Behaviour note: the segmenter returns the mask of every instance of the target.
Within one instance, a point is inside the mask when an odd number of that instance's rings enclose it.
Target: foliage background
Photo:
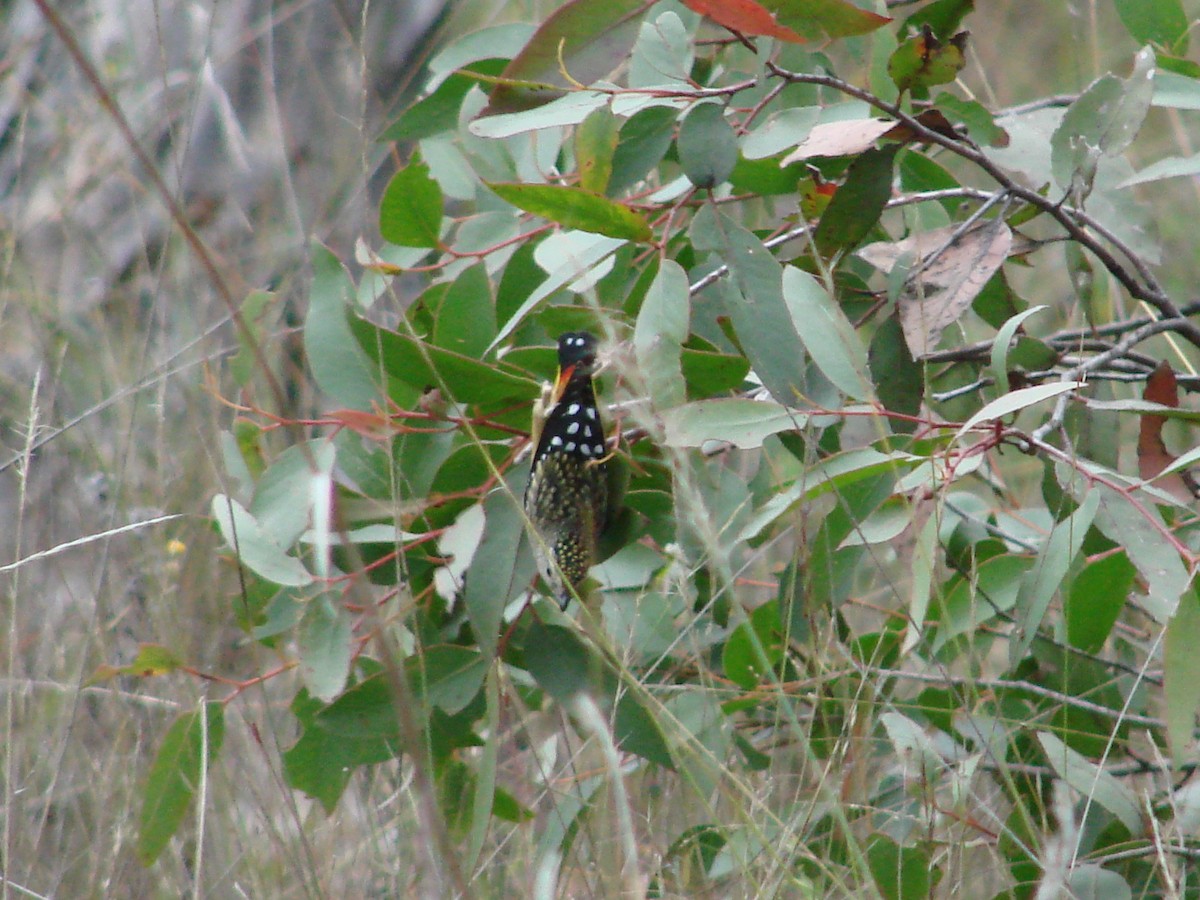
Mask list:
[[[205,799],[149,869],[136,858],[145,779],[172,720],[230,689],[187,673],[86,684],[99,666],[131,663],[142,643],[162,644],[194,671],[248,679],[288,656],[251,645],[237,624],[238,577],[222,560],[208,514],[210,496],[229,489],[218,437],[232,417],[215,397],[236,394],[229,366],[238,344],[213,284],[163,210],[99,99],[33,2],[6,7],[0,171],[5,240],[1,286],[4,444],[12,456],[0,485],[9,519],[4,617],[3,852],[7,891],[49,896],[156,895],[342,896],[403,894],[432,879],[417,792],[408,772],[392,763],[358,771],[333,815],[283,783],[280,759],[298,733],[288,708],[298,683],[287,674],[247,688],[226,709],[224,740],[201,789]],[[62,18],[155,161],[238,297],[267,286],[279,297],[260,343],[288,388],[286,416],[329,409],[310,392],[297,329],[306,308],[312,235],[349,263],[359,235],[374,245],[379,191],[399,159],[374,139],[402,106],[417,63],[435,43],[472,28],[516,18],[540,22],[549,9],[498,3],[456,3],[441,17],[414,4],[328,5],[97,3],[63,4]],[[1041,3],[1033,22],[1027,4],[995,2],[970,14],[971,44],[961,82],[993,109],[1078,91],[1107,70],[1124,73],[1137,47],[1108,3]],[[763,797],[808,789],[781,757],[765,777],[746,778],[716,811],[646,775],[630,784],[639,816],[661,827],[659,843],[704,821],[745,822]],[[1191,298],[1197,189],[1194,180],[1172,180],[1138,190],[1164,241],[1159,277],[1175,298]],[[1196,122],[1175,110],[1154,108],[1133,149],[1135,164],[1195,152]],[[524,888],[545,823],[512,829],[496,848],[496,893]],[[983,840],[950,866],[939,890],[987,897],[1006,882],[965,888],[971,864],[1001,870],[1005,850]],[[1014,274],[1014,285],[1030,301],[1067,304],[1073,289],[1065,263]],[[1050,789],[1033,803],[1042,830],[1029,839],[1049,859],[1062,824]],[[711,889],[751,895],[769,890],[776,874],[759,871]],[[551,710],[519,713],[527,731],[554,736],[565,726]],[[594,870],[568,867],[565,891],[599,890]],[[804,826],[796,837],[825,853],[842,841]],[[858,698],[877,713],[889,711],[891,684]],[[597,819],[592,837],[599,848],[620,828]],[[504,756],[518,774],[533,769],[515,745]],[[161,515],[179,515],[169,523],[119,530]],[[41,559],[33,554],[83,538],[89,540]],[[411,278],[398,291],[410,298],[424,285]],[[897,580],[884,593],[905,594]]]

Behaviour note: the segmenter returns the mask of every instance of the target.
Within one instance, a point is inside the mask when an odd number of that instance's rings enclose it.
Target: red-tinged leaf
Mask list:
[[[775,14],[777,20],[807,39],[820,39],[824,36],[833,39],[867,34],[891,22],[891,18],[861,8],[848,0],[761,0],[763,6]]]
[[[1154,479],[1165,469],[1176,461],[1176,457],[1167,450],[1162,434],[1166,419],[1164,415],[1141,413],[1137,452],[1140,476],[1147,481]],[[1143,400],[1176,409],[1179,405],[1177,380],[1169,363],[1163,360],[1147,380]],[[1186,503],[1197,498],[1199,485],[1192,470],[1185,469],[1179,472],[1174,472],[1156,482],[1156,486]]]
[[[573,0],[563,5],[540,26],[526,45],[503,71],[501,78],[510,83],[500,83],[493,92],[482,116],[529,110],[555,99],[577,84],[589,84],[608,75],[624,61],[635,43],[642,13],[652,4],[645,0]],[[571,80],[564,77],[562,67]]]
[[[648,223],[642,216],[625,206],[604,196],[579,188],[544,184],[488,183],[488,187],[501,198],[519,208],[567,227],[620,239],[649,242],[653,235]]]
[[[797,187],[802,215],[808,221],[812,222],[821,218],[838,188],[836,183],[823,181],[818,171],[814,170],[812,176],[801,180]]]
[[[779,23],[768,9],[753,0],[683,0],[684,4],[693,11],[706,17],[732,31],[747,35],[773,37],[787,42],[798,43],[806,41],[803,37],[790,28]]]

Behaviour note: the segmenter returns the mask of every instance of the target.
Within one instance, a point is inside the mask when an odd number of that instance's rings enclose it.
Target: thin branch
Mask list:
[[[1102,717],[1125,723],[1163,730],[1166,724],[1157,718],[1120,711],[1026,681],[952,676],[948,674],[920,673],[866,666],[865,671],[869,674],[887,678],[896,678],[934,684],[946,684],[961,687],[981,688],[992,691],[1007,690],[1019,690],[1069,706],[1090,712]]]
[[[958,138],[948,136],[927,126],[895,104],[883,100],[868,91],[828,74],[792,72],[768,60],[767,67],[772,73],[791,82],[827,87],[862,101],[904,124],[922,142],[938,145],[981,169],[1011,195],[1035,207],[1055,220],[1076,243],[1089,250],[1134,299],[1144,301],[1159,311],[1165,319],[1176,320],[1179,326],[1173,329],[1195,346],[1200,347],[1200,326],[1187,320],[1138,257],[1111,233],[1081,211],[1054,201],[1019,183],[977,147]],[[1099,233],[1109,244],[1129,259],[1134,272],[1120,262],[1105,243],[1089,232],[1088,227]]]

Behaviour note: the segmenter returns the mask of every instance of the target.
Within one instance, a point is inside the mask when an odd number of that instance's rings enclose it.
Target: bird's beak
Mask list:
[[[558,376],[553,391],[551,399],[553,403],[558,403],[573,375],[575,368],[574,364],[563,368],[559,369]]]

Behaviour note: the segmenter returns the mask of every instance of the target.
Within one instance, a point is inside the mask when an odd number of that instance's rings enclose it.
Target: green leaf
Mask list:
[[[729,442],[740,449],[751,449],[761,446],[766,437],[784,431],[799,430],[807,424],[807,416],[771,401],[758,401],[742,398],[724,398],[697,401],[663,411],[665,432],[664,445],[674,447],[698,447],[709,441]]]
[[[634,330],[633,341],[635,357],[655,410],[664,410],[681,404],[685,398],[685,385],[681,367],[682,343],[687,340],[689,329],[689,287],[686,273],[674,260],[664,260],[642,303]]]
[[[726,677],[743,689],[749,691],[780,676],[776,668],[785,658],[786,645],[785,637],[780,626],[779,600],[772,600],[756,608],[747,620],[737,627],[726,641],[722,651],[722,667]]]
[[[702,103],[693,107],[681,124],[677,144],[680,163],[686,175],[697,188],[710,190],[727,181],[738,159],[737,139],[732,128],[724,116],[724,106],[716,103]]]
[[[1197,636],[1200,632],[1200,600],[1192,590],[1183,597],[1166,630],[1163,662],[1167,733],[1173,758],[1179,764],[1192,759],[1197,713],[1200,709],[1200,653],[1196,652]]]
[[[749,362],[741,355],[719,353],[685,347],[682,352],[681,362],[683,375],[688,387],[689,396],[701,398],[721,394],[741,387],[749,371]]]
[[[229,370],[237,385],[243,389],[247,386],[258,364],[251,342],[261,345],[265,336],[264,321],[267,314],[279,299],[275,293],[267,291],[251,291],[246,297],[240,308],[240,315],[247,329],[236,328],[236,335],[239,346],[238,353],[229,360]]]
[[[183,714],[175,720],[167,731],[151,766],[145,786],[139,822],[137,857],[147,867],[158,858],[179,827],[197,790],[204,782],[204,773],[209,770],[222,745],[224,730],[223,706],[218,702],[208,702],[200,711]]]
[[[1200,79],[1173,72],[1160,71],[1155,74],[1153,94],[1153,105],[1161,107],[1200,110]]]
[[[343,407],[369,412],[382,396],[376,378],[376,370],[356,342],[348,324],[349,309],[355,295],[354,286],[338,258],[323,245],[313,244],[312,261],[314,277],[304,329],[305,354],[314,379],[323,392]]]
[[[1155,57],[1152,50],[1145,48],[1136,55],[1133,71],[1128,79],[1121,79],[1109,73],[1096,80],[1071,104],[1051,139],[1051,157],[1053,176],[1062,189],[1089,191],[1100,156],[1117,156],[1129,147],[1145,119],[1153,98]]]
[[[667,85],[684,86],[689,82],[695,59],[692,35],[676,11],[669,10],[660,14],[652,21],[643,21],[629,63],[627,84],[631,88],[660,88]]]
[[[1071,645],[1091,653],[1099,652],[1110,633],[1120,613],[1125,607],[1136,571],[1125,553],[1114,553],[1089,564],[1073,578],[1068,596],[1063,600],[1067,639]]]
[[[789,108],[773,113],[757,128],[742,139],[742,153],[748,160],[756,160],[775,156],[800,144],[806,139],[820,119],[822,109],[810,106]]]
[[[918,34],[903,42],[893,53],[889,59],[887,67],[888,75],[901,93],[953,82],[965,64],[965,32],[949,38],[943,44],[927,26]]]
[[[660,725],[633,691],[626,690],[620,693],[616,703],[613,724],[613,734],[615,742],[622,751],[632,753],[669,770],[675,770],[675,764]]]
[[[902,27],[902,32],[915,33],[921,31],[923,25],[928,25],[933,34],[943,40],[947,40],[959,30],[966,15],[974,9],[974,0],[935,0],[921,8],[906,19]]]
[[[1034,565],[1022,585],[1018,598],[1018,625],[1021,630],[1021,637],[1010,644],[1010,663],[1014,664],[1025,656],[1034,639],[1052,600],[1059,590],[1083,544],[1084,539],[1098,510],[1100,495],[1094,491],[1086,494],[1076,511],[1065,519],[1055,524],[1048,538],[1044,541]]]
[[[677,115],[676,110],[666,107],[652,107],[640,111],[631,116],[621,128],[618,145],[613,156],[613,166],[607,193],[611,196],[620,194],[644,179],[662,160],[672,143]]]
[[[468,126],[470,133],[479,137],[491,139],[500,139],[547,129],[554,129],[582,124],[593,112],[609,106],[612,96],[607,92],[581,90],[572,92],[536,108],[523,111],[491,116],[474,120]]]
[[[956,439],[960,439],[970,430],[983,423],[999,419],[1046,400],[1077,389],[1081,386],[1081,382],[1070,381],[1043,384],[1010,392],[989,403],[967,420],[956,435]]]
[[[940,870],[933,866],[927,852],[919,847],[902,847],[885,837],[876,834],[867,846],[867,860],[877,888],[887,900],[914,900],[932,895]]]
[[[456,70],[472,67],[477,62],[494,58],[510,59],[516,55],[535,33],[536,27],[533,23],[514,22],[501,25],[490,26],[462,35],[439,51],[429,60],[428,67],[431,76],[430,84],[439,84],[453,75]]]
[[[84,686],[90,686],[102,683],[120,675],[144,678],[170,673],[183,665],[182,661],[171,649],[155,644],[141,644],[133,661],[126,665],[118,667],[107,664],[100,665],[87,680]]]
[[[1151,415],[1160,416],[1164,418],[1195,424],[1200,423],[1200,411],[1183,408],[1170,407],[1149,401],[1137,399],[1115,400],[1110,401],[1087,398],[1084,403],[1089,409],[1105,412],[1120,412],[1133,414],[1138,416]]]
[[[475,61],[463,67],[463,73],[451,73],[429,94],[413,104],[380,135],[379,141],[414,142],[456,129],[461,106],[468,92],[479,80],[466,73],[477,73],[489,76],[499,75],[507,63],[507,59],[494,58]]]
[[[801,35],[811,40],[819,40],[824,36],[834,39],[866,34],[892,22],[890,18],[862,8],[848,0],[759,0],[761,5],[775,14],[779,23],[791,28]]]
[[[999,395],[1009,391],[1008,366],[1008,357],[1011,343],[1017,331],[1025,321],[1033,315],[1049,308],[1043,304],[1028,309],[1008,319],[998,332],[993,342],[991,354],[991,367]]]
[[[855,400],[869,400],[872,395],[866,352],[858,335],[840,307],[825,289],[813,276],[793,266],[786,266],[782,278],[783,295],[795,328],[814,363],[836,388]]]
[[[350,324],[362,347],[391,377],[422,390],[433,386],[444,389],[449,397],[460,402],[492,406],[531,401],[540,394],[540,383],[501,365],[493,365],[428,344],[418,339],[381,328],[363,319],[355,318]]]
[[[954,639],[964,634],[975,633],[980,626],[1013,609],[1017,604],[1020,591],[1034,562],[1026,557],[1004,554],[982,561],[976,568],[971,578],[959,578],[954,581],[953,586],[941,601],[941,621],[930,651],[935,654]]]
[[[488,671],[489,665],[485,655],[475,648],[455,645],[436,645],[426,649],[424,653],[413,657],[410,662],[416,667],[413,676],[414,688],[430,703],[449,715],[454,715],[462,711],[478,696]]]
[[[613,160],[620,134],[620,120],[605,106],[592,112],[579,126],[575,135],[575,152],[580,181],[579,186],[584,190],[602,194],[607,190],[613,169]]]
[[[713,252],[729,266],[731,279],[720,281],[706,289],[721,297],[746,356],[762,383],[776,400],[786,403],[806,394],[805,360],[803,347],[782,294],[782,267],[757,237],[734,219],[708,204],[695,216],[690,232],[697,250]]]
[[[564,67],[575,84],[589,84],[613,72],[628,55],[637,37],[641,16],[647,5],[641,0],[609,0],[601,4],[590,0],[573,0],[562,5],[541,24],[530,40],[502,73],[503,79],[532,83],[528,85],[498,84],[483,115],[487,116],[530,109],[553,100],[571,86],[560,71]]]
[[[434,320],[433,345],[467,357],[482,357],[496,333],[497,325],[490,281],[485,264],[479,263],[464,270],[450,286],[444,297]]]
[[[924,367],[912,358],[898,318],[892,315],[877,329],[872,339],[869,354],[869,365],[876,395],[886,410],[911,418],[919,415],[925,392]],[[893,434],[911,434],[917,427],[917,422],[902,418],[890,417],[888,421]]]
[[[1101,499],[1095,524],[1104,534],[1123,548],[1147,585],[1147,592],[1142,598],[1142,605],[1158,623],[1166,624],[1175,614],[1181,596],[1187,588],[1191,580],[1186,567],[1178,552],[1165,537],[1167,527],[1154,506],[1135,507],[1127,496],[1101,484],[1089,489],[1088,494],[1097,493]]]
[[[556,252],[547,254],[555,264],[545,279],[525,300],[503,325],[489,348],[489,352],[509,337],[541,303],[563,288],[574,289],[585,280],[590,284],[593,276],[605,266],[612,267],[612,255],[625,244],[625,240],[584,232],[566,232],[551,236],[541,243],[534,255],[540,260],[544,258],[541,251],[550,246]]]
[[[302,729],[301,737],[283,755],[284,778],[289,786],[319,801],[327,814],[332,813],[352,774],[358,767],[388,761],[399,755],[398,732],[390,690],[381,676],[364,680],[347,691],[327,708],[301,690],[290,707]],[[351,710],[367,711],[385,706],[387,711],[376,718],[373,729],[363,727],[364,719],[360,716],[353,719]],[[342,727],[350,720],[355,727],[330,730],[325,717],[333,712],[335,718]]]
[[[235,500],[219,493],[212,500],[212,514],[226,543],[236,554],[239,562],[261,577],[276,584],[287,586],[303,586],[312,582],[312,577],[301,561],[287,554],[283,548],[266,534],[251,514]]]
[[[408,165],[395,173],[385,189],[380,205],[379,227],[381,236],[390,243],[403,246],[439,248],[443,210],[442,190],[431,176],[429,166],[415,157]]]
[[[1192,177],[1200,173],[1200,154],[1184,157],[1172,157],[1163,159],[1147,166],[1132,176],[1119,183],[1116,188],[1125,188],[1175,177]]]
[[[837,252],[846,253],[855,248],[873,229],[891,195],[893,175],[893,162],[900,145],[893,144],[880,148],[872,148],[865,151],[850,165],[844,183],[838,188],[820,220],[814,234],[814,241],[819,252],[826,258]]]
[[[376,748],[389,755],[395,755],[392,747],[398,743],[400,732],[395,696],[388,678],[381,673],[372,675],[350,687],[333,702],[318,711],[313,721],[321,729],[344,740],[364,744],[378,740],[388,744],[388,748]],[[414,657],[405,660],[406,669],[411,668]],[[414,712],[428,714],[428,708]]]
[[[962,99],[949,92],[943,92],[938,95],[935,106],[952,122],[966,126],[967,133],[978,145],[1006,146],[1009,140],[1007,132],[996,124],[991,111],[976,101]]]
[[[922,461],[917,457],[899,453],[885,454],[869,447],[840,453],[824,460],[787,488],[777,492],[757,510],[738,535],[738,540],[753,540],[769,525],[785,513],[794,505],[834,491],[842,494],[852,485],[865,479],[871,479],[886,475],[899,475],[916,467]],[[844,534],[834,544],[840,544]]]
[[[1130,787],[1065,744],[1053,734],[1043,731],[1036,734],[1049,763],[1063,780],[1075,791],[1082,796],[1090,798],[1122,822],[1132,835],[1137,836],[1143,832],[1138,799]]]
[[[1082,900],[1132,900],[1135,895],[1129,884],[1120,873],[1091,863],[1080,863],[1072,866],[1066,888],[1068,896]]]
[[[486,185],[503,200],[521,209],[571,228],[625,240],[648,242],[653,238],[652,230],[644,217],[625,206],[596,193],[581,188],[544,184],[490,183]]]
[[[1179,0],[1113,0],[1116,11],[1127,31],[1140,44],[1153,44],[1166,49],[1176,55],[1186,55],[1189,19]]]
[[[483,536],[464,579],[464,603],[477,646],[489,657],[495,652],[500,636],[503,610],[517,597],[532,585],[536,572],[536,564],[525,537],[525,516],[520,504],[516,478],[488,494],[483,506],[485,521]]]
[[[546,624],[536,617],[526,636],[524,651],[525,667],[544,691],[560,703],[566,704],[575,696],[594,684],[598,661],[576,632],[563,626]]]
[[[329,703],[342,692],[349,672],[352,653],[352,627],[349,615],[341,605],[339,595],[320,594],[309,601],[300,626],[298,641],[300,673],[311,695]]]
[[[313,464],[318,452],[330,453],[333,449],[327,440],[315,440],[289,447],[273,459],[256,484],[249,510],[264,534],[275,544],[282,548],[291,547],[310,526],[312,502],[310,487],[314,477]]]

